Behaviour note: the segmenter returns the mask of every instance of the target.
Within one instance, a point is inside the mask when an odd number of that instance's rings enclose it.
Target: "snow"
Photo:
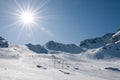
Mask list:
[[[49,52],[52,51],[52,52],[57,51],[65,52],[72,53],[77,54],[75,53],[80,53],[82,50],[80,47],[74,44],[64,44],[53,41],[51,41],[47,42],[44,46],[44,48],[46,48]]]
[[[91,39],[87,39],[81,42],[80,46],[78,46],[74,44],[64,44],[52,41],[50,41],[44,45],[43,46],[39,45],[28,44],[26,45],[21,46],[9,44],[8,43],[4,38],[0,37],[0,80],[82,80],[120,80],[120,75],[119,77],[120,71],[120,33],[119,31],[116,33],[108,33],[101,37]],[[110,68],[112,69],[107,69]],[[113,70],[116,69],[118,70]]]
[[[27,47],[31,50],[37,53],[48,53],[48,52],[45,48],[40,45],[35,45],[28,43],[30,44],[26,44]]]
[[[89,49],[98,48],[102,46],[106,45],[111,38],[114,33],[108,33],[104,35],[105,36],[95,38],[87,39],[84,40],[80,42],[80,47]]]
[[[103,69],[106,67],[115,67],[120,68],[120,60],[118,59],[114,59],[110,61],[108,60],[96,60],[87,58],[81,54],[73,54],[62,52],[58,54],[38,54],[27,49],[29,48],[25,47],[21,47],[11,46],[13,47],[6,48],[2,48],[0,49],[0,53],[2,56],[0,59],[0,80],[78,80],[82,79],[87,80],[118,80],[120,79],[119,72],[115,71],[111,71]],[[41,66],[42,67],[37,67],[37,65]],[[71,73],[69,74],[64,74],[66,73]],[[56,58],[53,57],[58,57]]]
[[[120,31],[118,31],[111,37],[119,36],[120,35]]]

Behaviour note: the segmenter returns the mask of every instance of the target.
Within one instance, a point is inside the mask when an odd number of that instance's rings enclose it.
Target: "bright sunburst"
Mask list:
[[[27,1],[29,2],[25,1],[27,2],[20,0],[22,1],[19,1],[15,0],[16,8],[15,7],[16,12],[14,14],[17,20],[16,19],[16,24],[18,24],[25,29],[25,28],[28,29],[29,28],[30,30],[30,27],[35,26],[36,26],[36,23],[38,25],[40,18],[41,20],[41,15],[39,15],[41,10],[39,9],[43,8],[38,6],[39,7],[32,6],[36,4],[31,5],[33,4],[30,2],[32,1]]]
[[[43,8],[46,3],[47,0],[42,0],[38,1],[41,3],[39,4],[37,3],[33,0],[14,0],[14,4],[15,4],[14,8],[12,7],[14,9],[10,9],[14,11],[8,11],[9,15],[10,13],[13,19],[15,21],[8,26],[9,27],[13,26],[12,27],[11,29],[16,28],[14,29],[19,29],[18,34],[17,40],[19,40],[21,36],[24,36],[25,38],[27,37],[31,37],[33,42],[34,40],[35,42],[35,37],[34,39],[35,34],[37,31],[38,29],[40,34],[40,29],[42,33],[43,32],[45,32],[41,34],[43,34],[47,33],[48,35],[53,37],[55,36],[42,25],[43,20],[47,19],[49,17],[44,18],[46,17],[43,15],[44,8]],[[29,40],[31,40],[30,38]]]
[[[24,10],[19,11],[18,15],[17,15],[19,23],[22,24],[23,27],[31,27],[31,25],[34,25],[34,27],[37,22],[37,19],[41,19],[35,14],[37,13],[32,10],[26,10],[22,9]]]
[[[25,24],[31,24],[35,22],[34,20],[35,18],[34,13],[27,11],[22,13],[21,12],[20,18],[22,23],[23,22]]]

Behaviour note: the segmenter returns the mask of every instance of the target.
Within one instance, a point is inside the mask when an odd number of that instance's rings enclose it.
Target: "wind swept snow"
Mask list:
[[[120,72],[106,70],[105,67],[115,67],[120,68],[120,64],[119,66],[120,60],[113,60],[109,61],[99,60],[95,60],[89,59],[82,57],[82,54],[72,54],[68,53],[54,54],[37,54],[31,51],[24,47],[12,47],[10,48],[4,48],[0,49],[0,54],[2,57],[0,59],[0,80],[78,80],[82,79],[87,80],[119,80],[120,78],[119,74]],[[38,66],[39,64],[39,68]],[[70,74],[67,74],[68,73]]]

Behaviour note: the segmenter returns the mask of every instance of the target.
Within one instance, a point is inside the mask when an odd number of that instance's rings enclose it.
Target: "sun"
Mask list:
[[[8,11],[8,13],[11,17],[12,15],[12,20],[15,21],[8,26],[12,26],[16,29],[19,29],[18,36],[24,35],[23,36],[25,35],[23,34],[28,34],[27,37],[29,36],[32,37],[30,36],[34,37],[34,35],[35,37],[34,32],[40,29],[41,30],[45,33],[46,33],[51,36],[53,37],[55,36],[42,25],[42,22],[45,22],[43,21],[49,18],[49,16],[46,17],[43,13],[43,12],[47,10],[44,10],[44,6],[46,5],[47,1],[48,0],[40,0],[40,4],[39,5],[37,1],[33,2],[35,0],[24,0],[26,1],[22,0],[15,0],[13,1],[15,4],[14,9],[13,7],[9,10],[14,10],[12,11]]]
[[[24,11],[26,12],[22,12],[20,15],[20,21],[23,23],[27,25],[32,24],[35,22],[35,17],[34,13],[29,11]]]

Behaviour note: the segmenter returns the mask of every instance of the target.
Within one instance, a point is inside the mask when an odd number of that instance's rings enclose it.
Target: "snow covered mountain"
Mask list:
[[[54,51],[58,51],[72,53],[80,53],[82,50],[80,47],[74,44],[64,44],[52,41],[50,41],[44,45],[44,49],[45,47],[48,51],[52,51],[50,50]]]
[[[103,46],[106,45],[111,38],[114,33],[108,33],[104,35],[104,36],[90,39],[87,39],[83,41],[81,41],[80,46],[80,47],[89,49],[98,48]]]
[[[103,59],[104,58],[111,58],[116,57],[120,58],[120,43],[110,43],[112,44],[108,44],[100,48],[99,48],[97,52],[95,52],[96,54],[95,53],[95,58]]]
[[[90,39],[87,39],[83,41],[80,43],[80,47],[84,49],[85,47],[86,50],[84,54],[86,53],[88,55],[93,58],[101,59],[110,58],[116,57],[120,58],[120,29],[115,33],[108,33],[101,37],[94,38]]]
[[[120,39],[120,30],[119,30],[113,35],[112,35],[111,39],[109,41],[110,43],[114,43],[118,41],[119,43]]]
[[[40,45],[35,45],[28,43],[30,44],[26,44],[27,47],[31,50],[37,53],[48,53],[48,52],[45,48]]]
[[[112,57],[119,57],[120,59],[120,31],[117,31],[116,33],[112,35],[112,36],[108,41],[106,45],[102,46],[101,47],[96,53],[96,57],[100,58],[103,58],[107,56]],[[100,56],[101,56],[102,57],[100,57]]]
[[[64,44],[52,41],[47,42],[45,45],[41,46],[42,45],[37,45],[27,44],[26,46],[31,50],[38,53],[48,53],[52,54],[61,53],[63,52],[76,54],[81,53],[86,54],[91,56],[89,57],[100,59],[108,58],[108,57],[110,58],[115,57],[119,57],[120,59],[120,30],[119,30],[115,33],[108,33],[101,37],[94,38],[90,39],[87,39],[83,41],[81,41],[80,46],[78,46],[74,44]]]
[[[51,54],[56,53],[62,52],[73,53],[80,53],[82,50],[80,47],[74,44],[64,44],[52,41],[47,42],[45,45],[42,46],[40,45],[26,44],[26,45],[28,48],[29,49],[37,53],[53,53]]]

